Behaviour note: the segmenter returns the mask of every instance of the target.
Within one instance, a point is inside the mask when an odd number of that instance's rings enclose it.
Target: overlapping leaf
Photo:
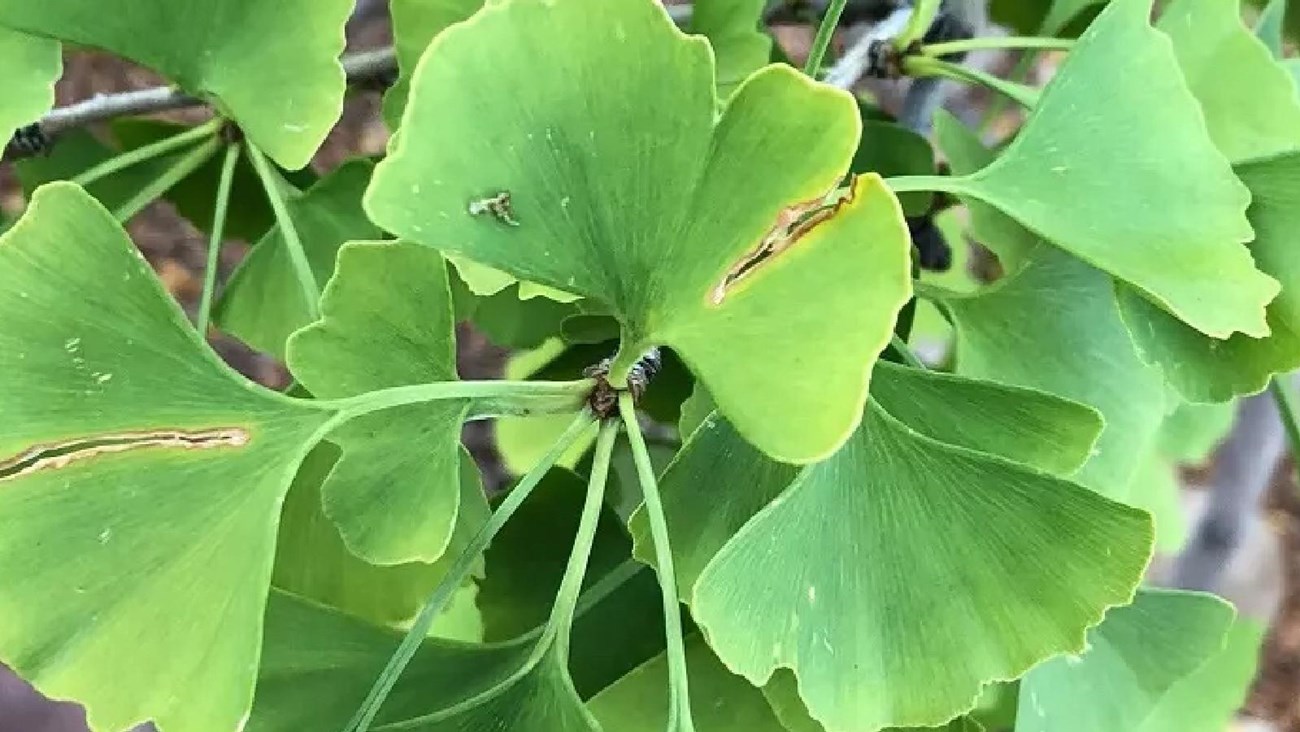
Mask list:
[[[1051,247],[1039,245],[1016,274],[973,296],[946,296],[942,303],[952,316],[958,333],[958,371],[969,376],[1035,388],[1092,406],[1103,415],[1106,425],[1091,457],[1074,479],[1106,495],[1124,500],[1131,480],[1147,455],[1165,414],[1165,388],[1158,371],[1140,361],[1118,312],[1107,275]]]
[[[1170,36],[1180,65],[1204,113],[1211,136],[1253,195],[1247,214],[1256,234],[1248,248],[1259,268],[1283,284],[1282,294],[1267,307],[1268,338],[1253,338],[1238,334],[1224,341],[1209,338],[1156,307],[1125,286],[1119,285],[1120,306],[1144,360],[1162,367],[1166,377],[1183,397],[1196,402],[1221,401],[1262,390],[1273,375],[1300,367],[1300,260],[1293,254],[1292,237],[1300,219],[1300,98],[1285,71],[1276,63],[1265,46],[1241,24],[1237,0],[1183,0],[1168,7],[1158,27]]]
[[[714,51],[717,68],[716,72],[718,97],[724,100],[752,73],[768,64],[772,49],[772,39],[761,28],[763,13],[767,4],[765,0],[702,0],[693,4],[689,32],[707,36]]]
[[[681,589],[712,645],[729,668],[761,686],[781,667],[792,667],[811,715],[832,732],[942,723],[970,707],[982,682],[1016,677],[1045,656],[1081,649],[1085,628],[1099,621],[1106,607],[1127,602],[1150,552],[1150,523],[1144,515],[1038,470],[1082,464],[1096,435],[1096,414],[1040,393],[880,366],[875,376],[872,399],[858,431],[838,453],[822,463],[801,468],[766,461],[715,414],[696,431],[662,481]],[[1056,453],[1024,437],[1029,420],[1054,438]],[[937,415],[913,406],[934,400],[949,405]],[[647,552],[645,531],[634,518],[639,556]]]
[[[1033,670],[1022,680],[1016,732],[1110,732],[1118,729],[1145,732],[1185,732],[1186,727],[1145,723],[1175,685],[1220,652],[1234,614],[1230,605],[1212,596],[1144,589],[1132,605],[1111,610],[1102,624],[1088,634],[1088,650],[1080,656],[1054,659]]]
[[[598,729],[575,694],[564,667],[564,651],[545,635],[497,645],[479,645],[427,639],[380,712],[373,730],[398,729],[449,732],[489,729],[513,732],[575,732]],[[267,639],[254,709],[246,729],[250,732],[289,732],[343,729],[398,643],[401,636],[286,594],[273,593],[267,615]]]
[[[77,186],[56,182],[37,192],[24,218],[0,239],[0,266],[7,284],[0,292],[0,410],[5,414],[0,436],[0,578],[0,659],[49,696],[81,702],[96,732],[119,732],[151,718],[167,732],[227,732],[238,727],[250,704],[280,506],[298,464],[332,415],[248,384],[207,350],[109,213]]]
[[[453,325],[445,264],[436,251],[402,241],[346,244],[339,252],[337,271],[321,301],[323,319],[295,334],[288,344],[289,362],[296,377],[318,398],[350,396],[381,388],[457,379]],[[459,504],[459,435],[471,403],[466,399],[451,399],[384,410],[360,418],[341,428],[330,438],[343,448],[343,456],[322,488],[325,514],[337,523],[347,547],[363,559],[382,565],[438,560],[450,540]]]
[[[1184,323],[1210,336],[1224,338],[1237,331],[1258,338],[1269,334],[1263,307],[1279,293],[1278,283],[1256,268],[1244,244],[1254,236],[1245,214],[1250,195],[1207,134],[1202,114],[1188,89],[1167,39],[1148,24],[1150,0],[1113,0],[1081,37],[1017,137],[993,163],[975,173],[952,180],[952,191],[981,200],[1006,213],[1053,244],[1102,269]]]
[[[774,456],[799,462],[824,457],[843,441],[860,418],[871,361],[886,343],[896,313],[909,296],[908,237],[897,202],[875,179],[861,179],[845,200],[781,236],[767,237],[806,210],[789,207],[822,200],[848,167],[859,126],[853,98],[776,66],[749,77],[715,123],[714,77],[706,42],[682,36],[654,0],[600,3],[505,0],[439,35],[417,68],[404,124],[456,138],[455,146],[425,136],[399,135],[389,159],[380,165],[365,204],[373,219],[388,230],[527,280],[600,301],[622,323],[624,367],[653,345],[671,345],[703,380],[739,431]],[[582,45],[555,52],[552,39],[579,33]]]
[[[61,48],[57,42],[13,31],[0,27],[0,86],[4,91],[0,101],[0,136],[7,141],[13,130],[36,120],[54,104],[54,84],[62,73]]]
[[[478,474],[468,454],[462,454],[460,473],[460,503],[455,527],[444,558],[434,563],[415,562],[389,567],[378,567],[360,560],[345,547],[336,525],[323,513],[320,488],[337,462],[338,448],[324,443],[311,452],[304,461],[285,500],[276,547],[276,561],[271,583],[278,589],[338,609],[377,624],[398,624],[412,619],[478,529],[486,522],[489,511]],[[482,640],[482,625],[479,620],[468,640]]]
[[[312,310],[304,299],[283,235],[277,226],[261,238],[231,277],[214,312],[214,318],[218,326],[257,349],[284,360],[286,342],[293,332],[312,322]],[[383,233],[367,219],[360,203],[373,167],[368,161],[356,160],[344,164],[299,196],[289,200],[286,205],[299,235],[316,282],[321,288],[331,279],[339,248],[348,241],[376,239]]]
[[[341,112],[346,80],[338,58],[344,47],[343,28],[353,4],[351,0],[199,0],[159,3],[149,0],[123,0],[108,10],[93,0],[52,0],[40,4],[6,3],[0,10],[0,24],[30,34],[105,49],[155,69],[192,93],[211,98],[245,130],[251,139],[284,167],[295,169],[305,166]]]

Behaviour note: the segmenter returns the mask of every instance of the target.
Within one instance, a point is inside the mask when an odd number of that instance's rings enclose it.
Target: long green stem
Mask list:
[[[1270,382],[1270,390],[1276,403],[1288,436],[1293,456],[1300,456],[1300,410],[1297,406],[1291,390],[1285,382],[1285,376],[1277,376]]]
[[[942,192],[961,195],[969,193],[962,178],[954,176],[922,175],[913,176],[897,176],[884,179],[886,184],[895,194],[914,192]]]
[[[925,365],[912,351],[906,342],[898,335],[895,334],[891,336],[891,344],[893,347],[909,366],[916,369],[923,370],[928,370]]]
[[[918,0],[906,27],[894,40],[894,47],[900,50],[905,49],[913,43],[922,39],[932,26],[940,10],[941,0]]]
[[[921,46],[920,51],[923,55],[938,57],[982,50],[1039,49],[1058,50],[1070,50],[1074,44],[1074,40],[1049,37],[1027,36],[1010,36],[1008,37],[985,37],[950,41]]]
[[[274,214],[275,219],[307,307],[307,312],[312,320],[320,319],[319,303],[321,292],[295,224],[290,215],[280,185],[279,176],[273,170],[262,152],[254,145],[248,143],[247,148],[249,157],[261,181]]]
[[[227,149],[222,168],[217,191],[213,223],[210,232],[203,290],[197,318],[197,328],[201,337],[206,337],[210,322],[211,310],[219,266],[219,259],[233,182],[233,176],[240,152],[240,144],[232,144]]]
[[[847,4],[847,0],[832,0],[820,24],[804,68],[805,74],[816,79],[823,62],[837,26]]]
[[[907,75],[915,77],[939,77],[982,86],[1004,95],[1028,109],[1032,109],[1037,104],[1039,93],[1037,89],[1009,81],[976,69],[927,56],[909,56],[904,61],[904,70]]]
[[[618,431],[618,423],[611,420],[602,424],[597,438],[586,495],[576,536],[548,623],[548,631],[560,640],[562,653],[567,657],[568,649],[568,637],[578,604],[591,553],[593,548],[601,511],[604,505],[604,498],[613,450]]]
[[[545,455],[520,481],[467,546],[422,608],[397,649],[381,673],[364,701],[346,728],[346,732],[366,732],[403,672],[427,636],[432,624],[473,569],[474,562],[524,502],[559,458],[593,422],[595,418],[585,409],[570,425]]]
[[[133,166],[171,153],[186,147],[206,137],[214,137],[220,129],[223,121],[218,118],[178,134],[121,154],[107,160],[83,172],[71,180],[84,188],[97,181]]]
[[[595,384],[591,379],[568,382],[525,382],[494,380],[484,381],[451,381],[393,387],[346,398],[326,400],[295,400],[302,405],[338,412],[334,421],[342,423],[371,413],[405,405],[455,399],[466,399],[475,402],[471,408],[471,419],[495,416],[526,416],[530,414],[549,414],[574,412],[582,406]]]
[[[119,222],[125,223],[180,182],[192,174],[215,156],[223,144],[220,139],[213,138],[183,156],[140,190],[129,200],[114,210],[113,214]]]
[[[670,681],[669,732],[694,732],[687,670],[676,577],[665,515],[652,462],[638,423],[631,394],[624,392],[619,399],[620,414],[627,432],[643,495],[644,502],[653,540],[664,611]]]

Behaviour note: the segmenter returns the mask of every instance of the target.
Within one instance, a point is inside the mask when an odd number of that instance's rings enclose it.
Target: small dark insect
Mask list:
[[[503,191],[493,196],[472,201],[468,204],[468,211],[471,215],[476,216],[487,214],[504,224],[516,227],[521,224],[514,217],[511,202],[511,192]]]
[[[48,153],[53,143],[52,137],[46,134],[39,123],[33,123],[15,131],[9,142],[5,145],[4,158],[9,159],[27,158]]]

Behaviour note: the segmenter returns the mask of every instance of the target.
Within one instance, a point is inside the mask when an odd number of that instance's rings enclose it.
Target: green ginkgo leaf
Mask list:
[[[61,47],[56,41],[24,34],[0,27],[0,87],[5,90],[0,102],[0,136],[6,141],[15,129],[36,120],[54,104],[54,84],[62,73]]]
[[[52,0],[40,4],[6,3],[0,10],[0,24],[29,34],[100,48],[153,68],[193,94],[209,97],[238,123],[252,141],[283,166],[294,170],[306,165],[340,115],[345,87],[344,70],[337,59],[344,48],[344,26],[354,3],[350,0],[192,0],[160,3],[149,0],[124,0],[107,9],[94,0]]]
[[[506,732],[597,732],[597,728],[573,690],[564,667],[564,656],[552,639],[542,635],[507,644],[483,645],[427,639],[380,711],[372,730],[419,730],[423,732],[465,732],[490,729]],[[291,732],[344,729],[402,636],[287,594],[273,592],[267,611],[266,643],[253,711],[246,728],[250,732]]]
[[[1228,728],[1245,701],[1255,679],[1260,651],[1267,628],[1257,621],[1239,615],[1227,632],[1222,649],[1167,690],[1137,732],[1219,732]]]
[[[1029,255],[1042,241],[1040,237],[994,207],[975,198],[961,197],[969,213],[969,229],[972,236],[996,255],[1004,275],[1010,275],[1017,271]],[[963,125],[955,116],[942,109],[935,116],[935,135],[938,146],[948,161],[953,174],[960,176],[972,174],[994,162],[998,155],[985,146],[976,132]]]
[[[259,350],[284,360],[286,343],[291,333],[313,322],[311,311],[305,301],[282,233],[277,226],[259,240],[231,277],[214,311],[214,320],[219,327]],[[330,280],[339,248],[348,241],[376,239],[383,233],[369,221],[359,204],[373,168],[369,161],[355,160],[344,164],[297,197],[289,199],[286,205],[301,240],[317,286],[322,287]]]
[[[372,219],[389,231],[537,283],[596,300],[620,321],[623,333],[615,380],[652,345],[670,345],[708,386],[721,409],[744,436],[778,459],[804,462],[825,457],[845,440],[860,418],[872,361],[887,343],[896,314],[910,295],[910,241],[897,201],[875,177],[859,178],[849,190],[833,194],[852,157],[860,123],[852,96],[804,78],[788,67],[772,66],[749,77],[717,117],[711,54],[704,39],[683,36],[656,0],[609,2],[503,0],[438,36],[419,63],[404,124],[456,138],[455,146],[424,135],[399,135],[387,160],[380,164],[365,203]],[[552,39],[580,34],[584,43],[557,51]]]
[[[1287,0],[1270,0],[1258,17],[1254,30],[1255,35],[1275,59],[1281,59],[1284,51],[1285,19],[1288,4]]]
[[[353,242],[340,249],[337,270],[322,298],[322,320],[296,333],[288,343],[289,364],[296,377],[318,398],[351,396],[382,388],[456,379],[454,325],[445,264],[437,251],[405,242]],[[403,406],[364,416],[341,428],[330,438],[343,448],[343,455],[322,488],[325,514],[337,523],[349,550],[371,563],[385,565],[416,561],[431,562],[442,556],[451,537],[459,503],[459,433],[472,403],[467,399],[450,399],[430,403]]]
[[[731,673],[717,658],[703,639],[697,634],[686,639],[686,658],[692,697],[693,721],[697,732],[789,732],[778,719],[761,692],[742,678]],[[667,654],[660,654],[606,688],[588,702],[588,707],[606,730],[625,732],[661,732],[666,729],[669,706]]]
[[[331,412],[269,392],[243,380],[207,349],[109,212],[73,184],[54,183],[37,191],[25,215],[0,241],[0,267],[7,280],[0,294],[0,408],[5,417],[0,432],[0,557],[0,659],[50,697],[75,700],[86,705],[89,725],[98,732],[120,732],[148,719],[167,732],[228,732],[238,728],[250,705],[281,503],[302,457],[327,429]]]
[[[1190,89],[1202,108],[1211,138],[1224,156],[1234,163],[1300,149],[1300,99],[1286,72],[1276,62],[1266,45],[1246,28],[1241,19],[1240,0],[1178,0],[1166,7],[1156,27],[1171,38],[1179,67]]]
[[[1132,605],[1111,610],[1102,624],[1088,634],[1088,650],[1081,655],[1053,659],[1030,672],[1021,682],[1016,732],[1113,732],[1118,729],[1145,732],[1184,732],[1186,728],[1143,724],[1173,686],[1222,650],[1225,635],[1233,621],[1234,611],[1229,604],[1213,596],[1170,591],[1142,590]]]
[[[1106,425],[1090,459],[1074,479],[1108,496],[1124,500],[1131,480],[1147,455],[1165,414],[1165,388],[1159,372],[1140,361],[1115,304],[1112,285],[1105,274],[1052,247],[1041,245],[1032,251],[1017,273],[974,295],[947,294],[940,303],[952,316],[958,335],[957,370],[964,375],[1040,389],[1093,407],[1102,414]]]
[[[716,61],[717,90],[719,99],[724,101],[752,73],[767,65],[772,52],[772,39],[762,28],[763,13],[767,5],[766,0],[700,0],[693,4],[689,32],[707,37],[713,49]]]
[[[904,386],[973,396],[986,389],[983,400],[956,398],[945,412],[950,426],[924,422],[918,409],[897,399],[895,417],[872,398],[859,430],[839,452],[822,463],[801,468],[771,462],[746,444],[716,415],[703,422],[663,477],[663,493],[682,591],[710,643],[730,669],[757,685],[767,684],[778,667],[794,669],[800,694],[815,719],[831,732],[943,723],[970,708],[983,682],[1014,678],[1045,657],[1082,648],[1084,632],[1111,606],[1127,602],[1150,553],[1151,530],[1148,517],[1078,486],[976,447],[1031,461],[1047,451],[1024,443],[1019,421],[1053,414],[1063,423],[1082,422],[1053,432],[1075,440],[1059,447],[1081,462],[1095,436],[1096,417],[1088,410],[1036,392],[938,379]],[[648,552],[645,531],[633,519],[639,557]],[[876,373],[873,394],[894,373],[887,368]],[[968,424],[986,424],[986,434],[956,427]],[[922,432],[964,444],[948,445]]]
[[[286,498],[281,516],[272,585],[281,590],[346,612],[377,624],[398,624],[412,619],[462,550],[488,519],[489,510],[482,486],[471,458],[462,451],[460,474],[460,503],[455,527],[445,557],[434,563],[415,562],[389,567],[379,567],[360,560],[345,547],[336,525],[323,513],[320,488],[337,462],[339,449],[327,443],[318,446],[305,459]],[[481,623],[470,640],[482,640]]]
[[[1113,0],[1079,40],[1019,134],[992,164],[974,173],[953,179],[944,187],[994,206],[1046,239],[1132,287],[1188,325],[1211,336],[1225,338],[1236,331],[1260,338],[1269,332],[1263,307],[1279,293],[1279,283],[1257,269],[1244,245],[1254,235],[1244,213],[1251,198],[1207,133],[1203,116],[1185,82],[1167,38],[1149,25],[1150,0]]]
[[[1209,338],[1152,305],[1124,285],[1116,287],[1120,310],[1143,360],[1160,367],[1166,379],[1184,399],[1195,402],[1221,402],[1263,390],[1274,374],[1289,372],[1300,365],[1300,259],[1295,250],[1295,233],[1300,225],[1300,150],[1236,165],[1235,171],[1254,193],[1248,213],[1257,235],[1248,248],[1260,268],[1286,285],[1282,292],[1266,309],[1271,334],[1262,339],[1236,334],[1225,340]]]
[[[410,90],[410,79],[420,57],[436,35],[449,26],[467,19],[483,6],[485,0],[390,0],[389,6],[392,22],[395,49],[398,61],[399,79],[385,95],[383,106],[383,115],[390,129],[396,130],[401,120]]]

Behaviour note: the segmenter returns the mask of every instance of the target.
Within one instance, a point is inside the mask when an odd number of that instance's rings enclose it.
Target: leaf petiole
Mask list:
[[[495,416],[524,416],[532,414],[572,413],[582,408],[595,383],[589,379],[565,382],[526,382],[495,380],[483,381],[451,381],[393,387],[344,398],[324,400],[295,400],[296,403],[338,412],[333,421],[334,426],[371,413],[405,405],[455,399],[472,400],[471,419]]]
[[[923,38],[933,24],[939,12],[941,5],[941,0],[917,0],[914,11],[907,25],[901,33],[894,39],[893,44],[896,49],[902,50],[907,48],[914,42]]]
[[[983,50],[1040,49],[1069,51],[1074,45],[1074,40],[1051,37],[1027,36],[1011,36],[1007,37],[985,37],[950,41],[920,46],[920,53],[925,56],[938,57]]]
[[[428,634],[433,623],[445,608],[452,596],[470,574],[475,561],[524,502],[559,458],[594,421],[594,416],[585,409],[570,425],[550,449],[507,496],[461,554],[415,618],[402,641],[379,676],[366,698],[346,727],[346,732],[367,732],[392,689]]]
[[[970,67],[952,63],[928,56],[911,55],[904,58],[903,63],[904,72],[911,77],[941,77],[969,84],[983,86],[1009,98],[1027,109],[1032,109],[1037,103],[1040,92],[1035,88],[1009,81]]]
[[[804,68],[804,73],[808,76],[815,79],[824,60],[831,41],[840,19],[847,4],[847,0],[832,0],[820,24]]]
[[[172,153],[207,137],[215,137],[224,122],[219,117],[183,132],[113,157],[85,171],[73,178],[72,182],[84,188],[102,179],[131,167]]]
[[[619,398],[620,415],[627,433],[638,476],[655,549],[658,579],[661,589],[664,611],[670,681],[670,702],[668,732],[694,732],[688,677],[676,579],[666,520],[653,466],[637,420],[632,395],[625,391]]]
[[[265,191],[305,302],[311,320],[320,319],[320,301],[321,292],[295,224],[288,211],[280,180],[263,153],[251,142],[247,147],[248,155]]]
[[[147,206],[159,198],[173,187],[196,171],[214,157],[220,149],[222,144],[221,140],[214,138],[202,144],[183,156],[140,190],[131,198],[113,211],[114,216],[120,223],[126,223]]]
[[[213,223],[210,233],[206,264],[203,290],[196,323],[197,329],[201,337],[205,337],[210,323],[211,309],[216,283],[220,252],[229,205],[234,173],[240,152],[240,144],[232,144],[227,149],[223,163],[217,191]]]
[[[921,370],[928,370],[925,365],[915,354],[904,340],[896,333],[891,336],[891,344],[894,349],[903,359],[907,365],[913,368]]]
[[[1285,380],[1286,375],[1280,375],[1273,378],[1269,387],[1275,401],[1288,437],[1293,458],[1300,455],[1300,408],[1296,404],[1294,395]]]

